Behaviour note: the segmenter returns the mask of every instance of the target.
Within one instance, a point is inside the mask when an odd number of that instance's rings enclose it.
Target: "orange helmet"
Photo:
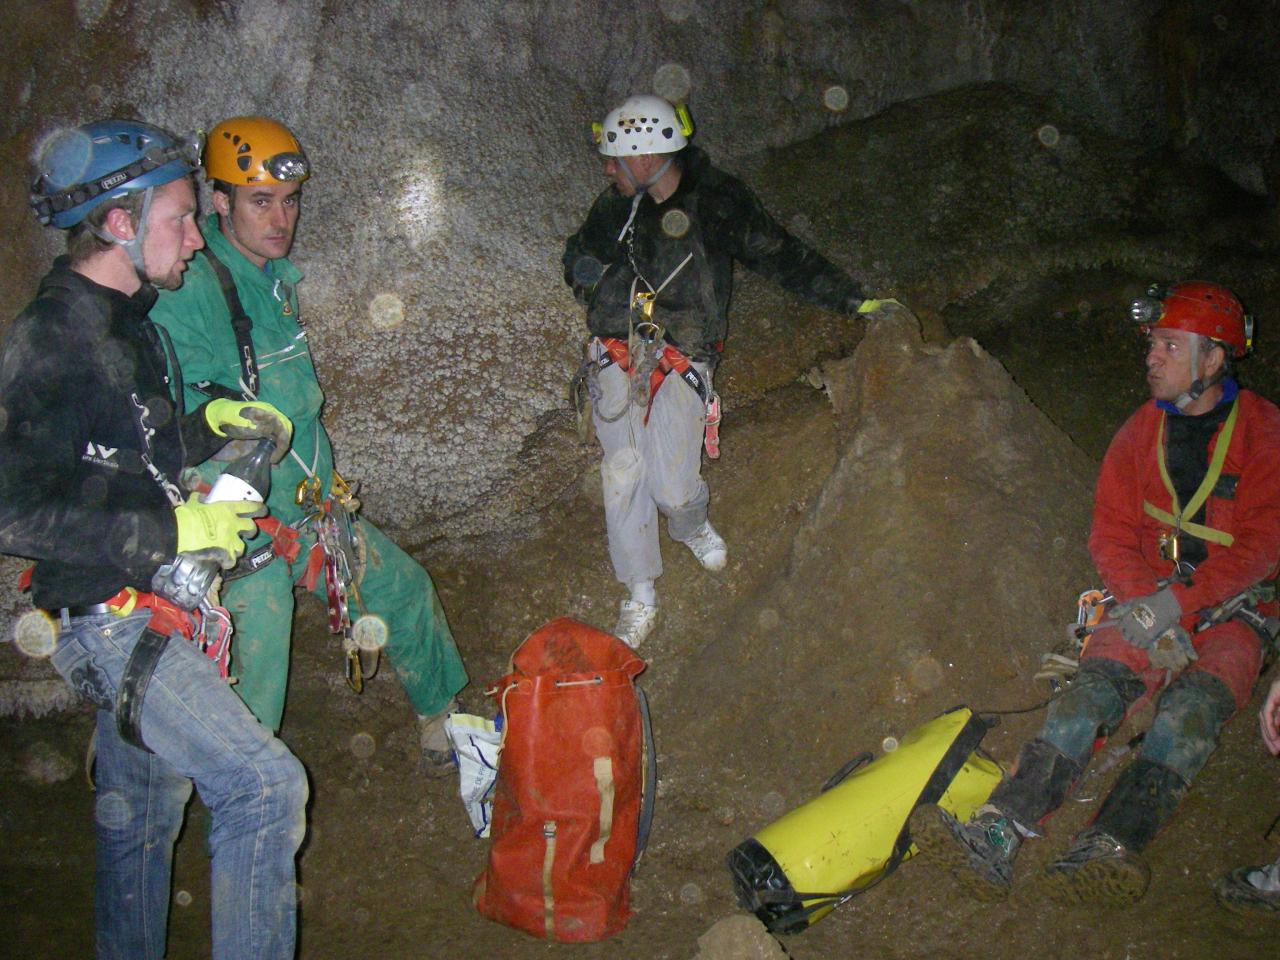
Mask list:
[[[281,124],[265,117],[246,116],[227,119],[215,126],[208,136],[204,159],[204,167],[208,178],[236,185],[274,184],[304,181],[310,176],[309,164],[297,140],[289,130]]]
[[[1252,347],[1253,321],[1244,311],[1238,299],[1226,287],[1210,282],[1193,281],[1175,284],[1169,287],[1153,284],[1146,297],[1135,300],[1131,307],[1131,315],[1146,332],[1152,329],[1176,329],[1203,336],[1222,344],[1237,358],[1245,356]]]

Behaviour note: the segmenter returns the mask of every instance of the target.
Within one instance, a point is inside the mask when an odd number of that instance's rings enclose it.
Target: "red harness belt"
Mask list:
[[[673,372],[693,390],[703,402],[705,410],[704,445],[709,458],[714,459],[720,457],[718,429],[721,418],[720,411],[720,400],[717,394],[708,394],[708,385],[694,367],[689,357],[672,344],[663,343],[658,353],[657,362],[649,377],[649,399],[642,422],[647,426],[654,398],[669,374]],[[631,367],[627,341],[618,338],[599,337],[599,342],[606,352],[599,360],[601,369],[615,363],[623,372],[629,372]]]

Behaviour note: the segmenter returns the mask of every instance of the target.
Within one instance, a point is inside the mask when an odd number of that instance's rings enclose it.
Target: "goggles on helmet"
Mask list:
[[[300,152],[285,152],[274,155],[263,162],[263,167],[275,180],[283,182],[292,182],[305,180],[310,175],[309,163],[305,155]]]
[[[202,131],[193,131],[169,145],[155,148],[129,164],[94,180],[51,192],[47,174],[40,174],[32,184],[30,203],[37,218],[42,225],[50,225],[55,215],[122,187],[144,175],[174,161],[181,161],[189,167],[191,172],[198,168],[204,137]]]

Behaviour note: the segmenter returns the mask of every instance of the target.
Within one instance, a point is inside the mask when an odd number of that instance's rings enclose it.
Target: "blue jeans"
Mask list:
[[[296,915],[295,856],[304,834],[308,789],[304,768],[281,741],[259,724],[200,650],[176,635],[168,643],[147,689],[141,716],[141,734],[151,754],[121,740],[112,710],[123,670],[150,615],[144,611],[122,618],[111,615],[77,618],[61,632],[52,662],[70,686],[98,706],[95,825],[97,834],[96,916],[97,954],[100,960],[159,960],[164,956],[173,851],[193,783],[211,815],[213,957],[217,960],[288,960],[294,956]]]

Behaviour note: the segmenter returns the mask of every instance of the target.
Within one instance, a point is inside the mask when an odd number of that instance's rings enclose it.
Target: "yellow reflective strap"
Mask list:
[[[1232,437],[1238,413],[1238,399],[1232,403],[1232,408],[1220,432],[1210,464],[1202,482],[1185,508],[1180,507],[1177,494],[1167,469],[1164,439],[1164,428],[1168,413],[1163,413],[1159,422],[1156,441],[1158,466],[1161,479],[1171,499],[1172,514],[1162,510],[1144,500],[1144,513],[1179,530],[1184,530],[1203,540],[1229,547],[1235,540],[1231,534],[1200,524],[1193,523],[1183,518],[1195,515],[1205,503],[1220,478]]]
[[[1148,501],[1144,501],[1143,507],[1146,514],[1161,522],[1177,529],[1183,530],[1207,542],[1212,542],[1229,548],[1234,542],[1234,537],[1229,533],[1199,524],[1176,518],[1171,514],[1156,507]]]

